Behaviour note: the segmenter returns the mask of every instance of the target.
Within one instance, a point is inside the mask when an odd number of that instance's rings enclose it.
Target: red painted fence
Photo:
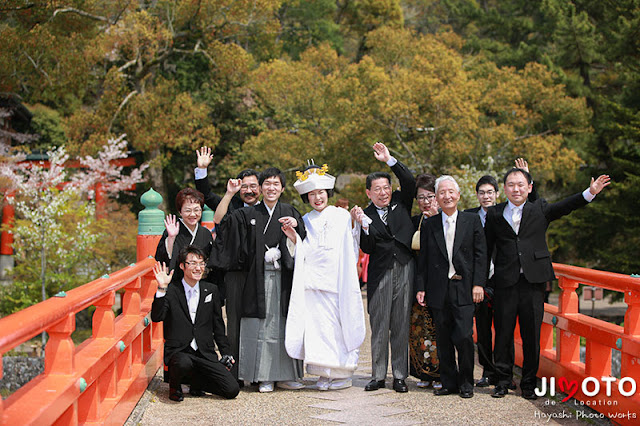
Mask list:
[[[541,333],[541,356],[538,376],[546,378],[549,390],[550,379],[554,377],[556,390],[573,395],[579,405],[588,406],[621,424],[640,424],[640,278],[619,274],[554,263],[554,267],[561,291],[558,307],[546,303]],[[624,327],[578,313],[578,296],[576,291],[580,283],[625,293],[624,300],[628,306],[624,319]],[[610,379],[612,348],[621,351],[621,371],[619,379]],[[516,364],[522,365],[522,343],[518,329],[515,334],[516,352]],[[580,362],[580,337],[586,339],[586,359],[584,363]],[[611,396],[607,396],[607,381],[610,381]],[[556,346],[554,350],[553,335],[554,327],[556,331]]]
[[[45,331],[50,336],[45,351],[45,371],[0,403],[0,424],[5,425],[30,424],[120,424],[124,423],[162,363],[162,324],[152,323],[148,315],[157,285],[151,271],[155,261],[147,255],[154,253],[160,236],[138,235],[138,263],[67,292],[65,296],[51,298],[0,320],[0,354],[3,354]],[[75,314],[90,306],[95,306],[91,337],[75,348],[71,335],[75,328]],[[116,292],[122,289],[122,314],[115,316],[112,309]]]

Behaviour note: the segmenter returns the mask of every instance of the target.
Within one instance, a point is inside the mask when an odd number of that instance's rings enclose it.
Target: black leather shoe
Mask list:
[[[461,398],[472,398],[474,394],[472,390],[461,390],[459,394]]]
[[[191,386],[189,393],[192,396],[197,397],[201,397],[205,395],[205,394],[202,390],[192,387]]]
[[[374,391],[385,387],[385,381],[383,380],[377,380],[373,379],[365,386],[364,390],[367,391]]]
[[[475,385],[477,387],[486,387],[490,386],[490,379],[487,377],[483,377],[477,381]]]
[[[458,392],[447,388],[443,387],[442,388],[434,390],[434,395],[437,396],[450,395]]]
[[[178,402],[183,401],[183,394],[181,390],[180,389],[170,388],[169,397],[170,400]]]
[[[535,390],[523,389],[522,392],[522,397],[528,400],[535,400],[538,398],[534,391]]]
[[[238,379],[237,381],[240,388],[244,388],[245,384],[244,380],[242,380]]]
[[[511,380],[513,381],[506,387],[510,390],[516,390],[516,385],[515,381]]]
[[[508,394],[508,390],[506,386],[497,385],[494,390],[491,396],[495,398],[501,398],[507,395]]]
[[[394,379],[393,384],[393,388],[396,392],[403,393],[408,392],[408,387],[403,379]]]

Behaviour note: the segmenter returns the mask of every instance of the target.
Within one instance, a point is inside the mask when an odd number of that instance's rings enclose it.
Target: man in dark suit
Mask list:
[[[437,396],[446,395],[459,392],[460,397],[469,398],[473,397],[473,373],[474,357],[473,328],[474,304],[483,301],[487,264],[486,243],[481,221],[477,214],[457,211],[457,206],[460,196],[459,186],[453,177],[445,175],[437,179],[435,185],[436,197],[441,213],[426,220],[421,233],[421,246],[418,264],[420,281],[416,298],[420,304],[425,305],[425,295],[434,317],[442,388],[434,391]],[[456,350],[458,355],[458,365],[456,365]]]
[[[492,303],[494,287],[493,280],[493,263],[490,263],[487,282],[485,288],[485,300],[476,306],[475,318],[476,322],[478,357],[479,362],[483,369],[482,377],[476,383],[476,387],[486,387],[496,384],[495,367],[493,356],[493,333],[492,329],[494,312]],[[475,189],[479,206],[465,211],[478,214],[484,228],[486,221],[486,217],[489,207],[496,205],[499,194],[499,188],[497,180],[492,175],[484,175],[477,181]],[[515,161],[515,167],[529,172],[527,160],[518,157]],[[538,197],[534,187],[527,200],[533,202]],[[509,384],[508,389],[516,390],[516,386],[513,381]],[[492,252],[487,254],[492,257]]]
[[[197,157],[197,167],[194,171],[196,189],[205,195],[205,204],[216,212],[215,223],[219,224],[226,213],[244,207],[256,205],[259,201],[261,190],[258,179],[258,172],[252,169],[243,170],[237,176],[239,190],[229,195],[229,200],[225,200],[211,190],[207,176],[207,169],[213,158],[210,147],[202,147],[196,151]],[[241,270],[229,270],[224,273],[224,295],[226,299],[225,307],[227,319],[227,334],[231,348],[230,354],[237,360],[239,359],[239,335],[242,307],[242,296],[246,279],[246,272]],[[238,363],[232,368],[231,372],[237,379],[238,373]],[[245,384],[241,379],[238,383],[241,387]]]
[[[239,385],[229,371],[234,362],[225,333],[225,326],[223,320],[216,286],[201,280],[206,266],[205,252],[194,246],[187,246],[179,253],[178,263],[184,274],[183,280],[171,282],[174,270],[169,273],[166,265],[158,263],[154,268],[154,273],[159,286],[152,305],[151,318],[154,322],[162,321],[165,341],[164,350],[164,363],[168,365],[170,393],[169,398],[175,401],[183,401],[181,383],[188,378],[191,384],[190,395],[200,396],[206,391],[230,399],[235,398],[239,392]],[[215,343],[223,357],[219,360],[215,350]]]
[[[475,385],[479,387],[486,387],[491,384],[495,384],[495,367],[493,359],[493,335],[492,331],[493,315],[493,307],[489,305],[487,299],[482,303],[477,305],[475,314],[477,337],[478,359],[483,368],[482,378]],[[490,175],[485,175],[480,178],[476,185],[476,195],[480,205],[475,208],[465,210],[465,212],[477,214],[484,228],[488,208],[496,204],[496,201],[499,195],[499,188],[496,179]],[[493,292],[493,285],[492,281],[493,269],[491,264],[485,290],[489,292]]]
[[[493,278],[495,287],[494,304],[494,317],[496,333],[494,353],[497,381],[492,397],[504,397],[508,392],[507,386],[512,380],[514,357],[514,331],[517,319],[520,325],[520,332],[523,344],[523,365],[520,386],[524,399],[535,399],[536,376],[539,364],[540,344],[540,332],[544,311],[544,297],[545,283],[555,278],[550,255],[546,241],[546,230],[551,222],[589,203],[610,181],[608,175],[602,175],[595,180],[591,179],[590,188],[552,204],[541,198],[533,202],[526,200],[532,189],[531,175],[523,169],[513,168],[507,172],[504,178],[504,188],[508,201],[489,208],[485,228],[488,252],[496,251]]]
[[[366,181],[366,192],[372,203],[363,211],[360,207],[354,208],[355,218],[362,227],[360,238],[361,249],[370,255],[367,286],[368,308],[372,333],[371,341],[372,353],[372,380],[366,385],[365,390],[372,391],[384,387],[386,377],[390,343],[392,372],[394,378],[393,387],[397,392],[407,392],[408,388],[405,382],[408,372],[408,346],[414,263],[411,248],[411,241],[414,230],[410,215],[415,189],[415,180],[409,169],[391,156],[385,144],[377,143],[373,146],[375,158],[389,165],[400,181],[401,189],[393,193],[391,183],[391,178],[388,173],[378,172],[370,174]]]

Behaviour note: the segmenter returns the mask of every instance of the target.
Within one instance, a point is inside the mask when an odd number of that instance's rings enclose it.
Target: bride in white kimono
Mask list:
[[[289,239],[290,251],[295,252],[295,265],[292,290],[286,326],[285,345],[288,353],[292,358],[304,360],[308,374],[320,376],[316,386],[320,390],[349,388],[352,384],[351,378],[357,366],[359,349],[365,337],[365,317],[356,266],[358,248],[352,233],[351,216],[347,210],[328,205],[328,198],[333,195],[335,177],[326,174],[327,166],[311,166],[303,173],[297,171],[298,179],[293,186],[314,209],[303,217],[307,235],[302,241],[293,230],[283,226],[283,230]]]

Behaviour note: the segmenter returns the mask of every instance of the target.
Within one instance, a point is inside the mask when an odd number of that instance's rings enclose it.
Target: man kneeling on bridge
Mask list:
[[[181,385],[186,379],[190,380],[190,394],[194,396],[202,396],[205,391],[230,399],[235,398],[239,392],[239,386],[229,370],[235,362],[231,355],[221,311],[220,300],[216,286],[201,280],[206,267],[206,257],[202,250],[193,246],[187,246],[179,252],[178,264],[185,277],[180,281],[172,281],[174,271],[169,272],[165,264],[156,264],[153,271],[159,286],[152,305],[151,318],[154,322],[164,322],[164,363],[168,366],[170,391],[169,398],[174,401],[183,401]],[[214,339],[223,358],[219,360],[215,350]]]

